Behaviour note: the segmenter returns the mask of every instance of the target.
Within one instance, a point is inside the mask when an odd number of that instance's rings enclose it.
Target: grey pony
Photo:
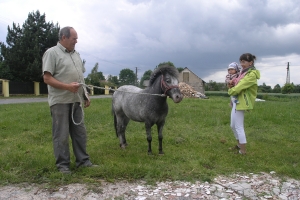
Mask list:
[[[175,103],[179,103],[184,98],[178,86],[178,71],[174,66],[164,65],[156,69],[151,75],[148,88],[142,89],[135,86],[127,85],[122,86],[114,92],[112,100],[112,110],[114,117],[114,123],[116,134],[120,142],[120,147],[124,149],[127,145],[125,134],[126,128],[130,120],[145,123],[148,145],[148,154],[152,154],[151,143],[152,142],[151,127],[155,124],[157,125],[159,145],[159,154],[164,154],[162,146],[163,135],[162,133],[168,111],[167,96],[171,98]]]

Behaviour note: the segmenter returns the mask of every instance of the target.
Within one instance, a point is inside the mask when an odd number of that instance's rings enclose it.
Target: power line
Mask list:
[[[117,65],[123,67],[129,67],[115,62],[106,60],[92,54],[87,54],[93,57],[98,59],[99,60],[103,62],[109,63],[115,65]]]

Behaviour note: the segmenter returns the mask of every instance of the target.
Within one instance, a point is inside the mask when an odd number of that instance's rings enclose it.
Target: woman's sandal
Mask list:
[[[235,146],[228,149],[232,150],[240,150],[240,147],[237,145],[236,144]]]
[[[240,149],[239,152],[238,150],[239,154],[244,155],[246,155],[246,153],[242,153]]]

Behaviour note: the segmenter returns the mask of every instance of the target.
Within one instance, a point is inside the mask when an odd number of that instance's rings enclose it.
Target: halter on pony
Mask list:
[[[169,86],[165,83],[163,74],[162,73],[161,84],[161,88],[164,92],[164,95],[168,96],[166,94],[168,90],[172,89],[173,88],[179,88],[179,86],[177,85],[173,85]],[[166,91],[164,91],[163,87],[164,85],[165,90]]]

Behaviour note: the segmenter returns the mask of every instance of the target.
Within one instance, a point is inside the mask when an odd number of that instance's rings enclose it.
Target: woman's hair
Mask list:
[[[255,60],[256,60],[256,56],[249,53],[245,53],[241,55],[239,60],[241,61],[244,60],[249,62],[253,61],[253,65]]]
[[[60,29],[58,37],[59,37],[59,40],[63,39],[62,38],[62,36],[66,36],[64,37],[69,38],[70,36],[70,29],[73,29],[73,27],[72,27],[66,26],[68,27],[62,27],[64,28]]]

